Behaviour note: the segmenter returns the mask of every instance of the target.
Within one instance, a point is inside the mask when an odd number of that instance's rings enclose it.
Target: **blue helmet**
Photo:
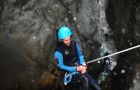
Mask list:
[[[72,32],[70,28],[65,26],[64,26],[60,28],[58,32],[58,38],[59,40],[64,39],[71,36],[72,34]]]

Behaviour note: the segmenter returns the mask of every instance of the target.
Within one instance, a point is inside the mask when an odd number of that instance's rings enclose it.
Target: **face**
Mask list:
[[[64,39],[63,38],[63,43],[68,46],[70,45],[71,39],[69,36],[68,38]]]

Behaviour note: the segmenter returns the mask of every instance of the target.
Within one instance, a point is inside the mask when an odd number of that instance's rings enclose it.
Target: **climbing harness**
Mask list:
[[[74,72],[70,73],[69,74],[67,73],[65,74],[64,79],[64,85],[66,85],[71,82],[72,78],[72,76],[80,72]]]
[[[140,47],[140,45],[136,45],[138,46],[129,47],[131,48],[126,49],[113,53],[106,56],[101,57],[87,62],[85,63],[89,64],[93,62],[95,62],[103,59],[106,58],[117,55],[121,53],[122,53],[135,49]]]

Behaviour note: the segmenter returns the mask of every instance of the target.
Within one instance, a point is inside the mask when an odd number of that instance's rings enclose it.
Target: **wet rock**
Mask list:
[[[63,25],[67,25],[71,27],[73,30],[74,34],[74,38],[78,41],[82,48],[84,53],[88,60],[99,56],[99,49],[104,37],[102,33],[106,33],[104,32],[109,29],[106,27],[108,26],[105,18],[105,11],[104,7],[106,3],[106,1],[100,1],[100,4],[98,1],[84,0],[83,1],[77,0],[78,1],[73,0],[69,1],[65,0],[39,0],[41,1],[35,0],[25,0],[21,1],[15,0],[10,0],[6,1],[2,0],[2,3],[0,17],[1,21],[0,26],[0,33],[2,40],[6,38],[6,41],[10,41],[10,38],[14,39],[13,38],[23,46],[26,56],[30,60],[28,61],[34,65],[30,67],[29,68],[30,72],[27,72],[27,74],[31,74],[33,78],[29,79],[30,83],[34,86],[36,82],[44,82],[43,86],[49,84],[44,81],[40,80],[41,77],[48,77],[47,74],[43,75],[45,71],[46,72],[50,73],[50,75],[54,75],[54,73],[50,72],[49,69],[50,69],[49,65],[52,65],[51,69],[52,67],[53,69],[53,54],[55,46],[56,36],[56,30],[59,26]],[[53,83],[53,81],[57,78],[53,78],[51,83]],[[25,78],[22,82],[26,82]],[[38,88],[38,86],[37,86],[33,88]],[[100,21],[104,21],[103,23]],[[26,61],[26,59],[22,61]],[[52,86],[50,85],[50,87],[54,87]],[[99,14],[102,13],[102,15]]]
[[[138,29],[138,21],[139,21],[138,17],[139,15],[137,10],[140,4],[140,3],[138,0],[130,1],[132,0],[127,1],[125,0],[117,1],[113,0],[109,0],[107,10],[106,8],[107,20],[110,26],[113,31],[113,39],[114,37],[116,47],[118,51],[134,46],[139,44],[138,35],[139,30]],[[139,49],[135,49],[137,50],[130,51],[126,53],[119,55],[117,65],[115,69],[113,70],[115,74],[116,73],[118,74],[114,76],[113,73],[110,78],[108,78],[110,81],[106,83],[112,83],[110,86],[111,89],[118,90],[118,89],[123,90],[129,90],[130,88],[134,90],[138,90],[139,87],[134,83],[132,82],[137,79],[135,77],[137,72],[139,72],[138,68],[135,67],[140,64],[138,60],[139,58]],[[105,90],[107,89],[108,90],[110,88],[106,88]],[[125,69],[125,74],[124,72]],[[136,33],[137,31],[137,35]]]
[[[56,40],[56,29],[62,25],[66,25],[71,27],[74,33],[73,37],[77,40],[81,47],[85,56],[87,61],[94,59],[101,56],[107,51],[112,53],[135,45],[139,44],[140,40],[139,23],[140,9],[139,11],[140,2],[137,0],[100,0],[5,0],[1,0],[0,7],[0,53],[1,51],[0,59],[1,65],[0,72],[2,72],[1,77],[0,83],[2,83],[0,87],[4,89],[26,90],[49,89],[64,89],[63,83],[60,78],[60,73],[57,69],[54,64],[53,56]],[[139,64],[139,49],[129,53],[123,54],[114,59],[113,58],[115,68],[113,71],[114,74],[111,74],[106,80],[107,84],[106,82],[103,86],[105,90],[112,90],[116,89],[125,90],[136,88],[133,82],[139,82],[134,75],[139,72],[135,66]],[[91,75],[97,78],[100,72],[97,62],[93,64],[93,65],[89,67],[89,72],[91,69]],[[121,73],[121,69],[125,69],[125,73]],[[121,84],[119,87],[116,85]],[[116,58],[118,63],[116,64]],[[9,72],[9,68],[11,69]]]

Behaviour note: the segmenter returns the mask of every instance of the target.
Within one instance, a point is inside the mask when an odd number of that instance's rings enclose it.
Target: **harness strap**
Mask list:
[[[73,72],[68,74],[67,73],[65,74],[64,79],[64,85],[66,85],[71,82],[72,78],[72,76],[80,72]]]

